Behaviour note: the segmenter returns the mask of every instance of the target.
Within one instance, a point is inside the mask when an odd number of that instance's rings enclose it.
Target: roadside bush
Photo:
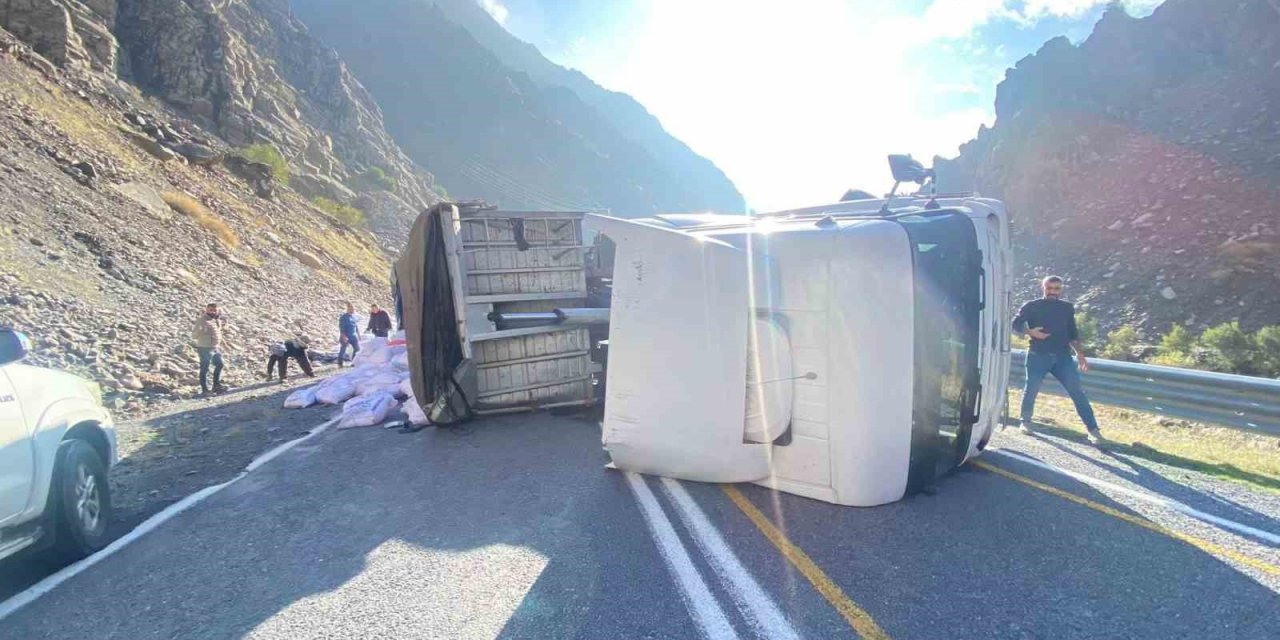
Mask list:
[[[240,151],[241,155],[252,161],[264,163],[270,166],[273,179],[283,185],[288,185],[289,175],[288,163],[276,148],[269,144],[261,143],[248,146]]]
[[[1096,345],[1097,337],[1099,331],[1097,321],[1091,318],[1084,312],[1078,312],[1075,317],[1080,342],[1087,353],[1093,353]]]
[[[1130,360],[1132,356],[1132,349],[1136,344],[1139,337],[1137,332],[1132,326],[1123,326],[1114,330],[1108,334],[1106,344],[1101,351],[1101,356],[1108,359],[1123,360]]]
[[[1268,376],[1276,377],[1280,375],[1280,325],[1273,325],[1261,328],[1255,336],[1260,372]]]
[[[438,183],[433,186],[433,191],[441,198],[444,200],[449,200],[449,195],[446,188],[442,185]]]
[[[329,199],[320,197],[311,200],[315,206],[325,213],[351,227],[363,226],[366,217],[362,211],[352,206],[339,203]]]
[[[1199,339],[1199,346],[1205,350],[1208,364],[1213,370],[1222,372],[1251,374],[1255,372],[1256,350],[1257,346],[1253,339],[1240,329],[1238,322],[1231,322],[1207,329]]]
[[[1181,325],[1171,325],[1170,331],[1162,337],[1157,348],[1157,356],[1179,357],[1189,360],[1195,345],[1195,337]]]
[[[207,209],[204,205],[194,198],[185,194],[174,192],[165,192],[160,197],[174,210],[190,217],[201,227],[213,233],[224,244],[233,248],[239,246],[240,242],[234,231],[214,213]]]
[[[1178,352],[1166,353],[1158,353],[1147,361],[1149,364],[1181,368],[1197,368],[1196,363],[1190,355]]]

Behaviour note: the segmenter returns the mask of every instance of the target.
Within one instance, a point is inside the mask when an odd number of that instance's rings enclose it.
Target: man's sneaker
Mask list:
[[[214,393],[218,394],[225,393],[229,391],[229,387],[225,385],[221,384],[216,384],[213,389]]]
[[[1102,448],[1104,442],[1100,433],[1098,430],[1090,430],[1087,434],[1087,439],[1090,444],[1098,448]]]
[[[1022,434],[1027,435],[1032,435],[1034,432],[1029,423],[1025,422],[1021,422],[1019,425],[1019,429]]]

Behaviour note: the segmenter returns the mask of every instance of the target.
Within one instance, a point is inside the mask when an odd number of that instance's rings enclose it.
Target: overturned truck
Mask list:
[[[573,212],[504,212],[478,205],[440,205],[423,214],[396,269],[416,395],[434,421],[445,423],[487,413],[603,402],[603,442],[616,468],[697,481],[758,483],[796,494],[843,505],[871,506],[896,501],[976,456],[996,429],[1008,379],[1009,233],[1004,206],[997,201],[962,195],[861,200],[761,215],[671,215],[633,221]],[[606,236],[617,250],[609,278],[594,277],[592,231]]]

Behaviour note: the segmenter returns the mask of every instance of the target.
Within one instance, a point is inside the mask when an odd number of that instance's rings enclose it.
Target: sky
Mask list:
[[[883,194],[892,186],[885,155],[906,152],[927,161],[935,155],[955,156],[959,145],[975,136],[980,125],[994,123],[994,93],[1006,70],[1054,36],[1065,35],[1076,43],[1088,36],[1108,0],[609,0],[476,0],[513,35],[534,44],[552,61],[582,71],[606,88],[631,94],[661,120],[667,130],[716,164],[732,179],[754,210],[767,211],[831,202],[852,187]],[[1148,15],[1162,0],[1127,0],[1125,4],[1132,15]]]

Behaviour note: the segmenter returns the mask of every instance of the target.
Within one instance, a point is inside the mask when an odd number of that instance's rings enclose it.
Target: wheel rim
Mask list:
[[[77,466],[75,490],[77,516],[84,531],[92,532],[97,529],[101,514],[101,499],[100,492],[95,476],[83,465]]]

